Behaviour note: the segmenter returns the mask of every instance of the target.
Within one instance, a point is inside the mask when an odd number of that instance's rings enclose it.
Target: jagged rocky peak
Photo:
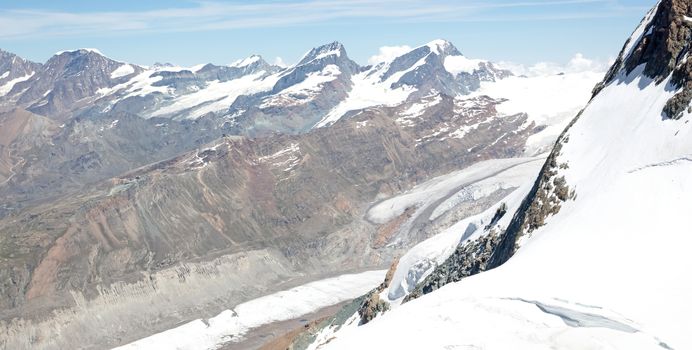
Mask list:
[[[53,56],[29,79],[15,85],[12,91],[16,95],[18,104],[25,107],[34,113],[46,116],[67,117],[70,111],[89,103],[88,98],[94,97],[99,89],[113,86],[126,80],[130,77],[143,71],[139,66],[113,60],[105,56],[95,49],[76,49],[78,50],[62,51],[57,53]]]
[[[15,79],[27,77],[39,70],[41,66],[41,64],[26,60],[12,53],[0,49],[0,85],[4,84],[11,81],[16,81]],[[0,90],[6,90],[12,87],[8,86],[4,89],[0,89]]]
[[[692,100],[692,64],[689,60],[689,52],[692,39],[692,4],[687,0],[661,0],[646,16],[625,44],[616,61],[607,74],[603,82],[595,88],[594,95],[598,93],[603,87],[614,80],[621,79],[633,73],[639,66],[643,67],[641,73],[659,84],[671,77],[670,82],[672,88],[680,91],[671,99],[662,112],[665,117],[676,119],[680,118]]]
[[[314,74],[336,76],[346,85],[350,85],[350,80],[351,76],[358,73],[361,69],[359,65],[349,58],[343,45],[336,41],[331,43],[311,49],[295,66],[286,70],[274,87],[273,92],[275,93],[294,85],[304,81],[309,76]]]
[[[298,64],[298,66],[310,63],[311,61],[327,58],[335,59],[336,58],[342,58],[348,60],[345,48],[340,42],[334,40],[334,42],[317,47],[313,48],[307,53],[304,56]]]
[[[132,65],[110,59],[96,49],[85,49],[80,49],[58,52],[47,61],[44,67],[44,73],[57,77],[68,77],[72,75],[80,75],[86,72],[91,73],[102,73],[110,76],[114,71],[122,66],[129,65],[132,69],[133,74],[136,68]]]
[[[479,88],[482,81],[494,81],[513,75],[508,71],[499,69],[488,61],[476,59],[470,59],[462,55],[460,51],[449,41],[438,39],[414,49],[394,59],[389,65],[386,72],[381,76],[382,82],[395,76],[400,75],[399,79],[391,85],[394,89],[403,86],[415,86],[419,94],[427,94],[433,90],[451,96],[466,94]]]

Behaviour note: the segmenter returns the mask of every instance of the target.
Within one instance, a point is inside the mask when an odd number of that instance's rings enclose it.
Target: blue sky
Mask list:
[[[654,4],[654,0],[427,0],[332,0],[194,1],[132,0],[106,1],[0,0],[0,48],[42,63],[57,51],[82,47],[97,48],[109,57],[139,64],[150,64],[157,61],[188,65],[210,62],[222,65],[252,54],[260,54],[271,63],[279,56],[287,63],[294,63],[311,47],[336,40],[343,42],[350,57],[363,65],[382,46],[408,45],[414,47],[438,38],[450,40],[465,56],[526,64],[538,62],[566,62],[578,52],[589,58],[604,61],[615,56],[646,11]]]

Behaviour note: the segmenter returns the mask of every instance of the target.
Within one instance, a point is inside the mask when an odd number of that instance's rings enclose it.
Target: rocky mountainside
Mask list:
[[[10,68],[6,78],[21,76],[2,86],[8,92],[0,97],[0,113],[11,113],[17,109],[47,118],[58,126],[43,136],[45,141],[12,146],[14,173],[19,173],[0,187],[0,193],[10,200],[3,204],[0,214],[48,196],[56,196],[76,190],[87,184],[107,179],[120,173],[194,149],[224,135],[262,136],[276,132],[293,133],[306,132],[316,125],[322,126],[332,123],[343,115],[370,107],[400,105],[438,94],[456,97],[478,88],[478,81],[490,81],[509,76],[509,72],[497,69],[489,62],[477,61],[463,72],[448,73],[443,63],[449,60],[463,58],[449,42],[435,41],[390,62],[383,62],[371,68],[361,67],[348,58],[345,49],[338,41],[312,49],[295,65],[285,68],[269,65],[260,56],[252,56],[224,67],[208,64],[187,68],[165,65],[146,68],[109,59],[93,48],[59,52],[42,65],[30,63],[6,53],[2,62],[16,62],[17,68]],[[31,76],[20,69],[35,71]]]
[[[582,103],[595,74],[518,78],[486,61],[468,59],[449,43],[437,40],[385,62],[362,68],[349,59],[342,44],[333,43],[310,50],[295,66],[282,68],[270,65],[255,55],[226,66],[204,65],[188,68],[165,65],[142,67],[109,59],[91,48],[56,54],[25,81],[15,83],[0,100],[0,197],[0,295],[0,346],[10,348],[98,348],[123,344],[196,318],[207,318],[232,305],[308,281],[349,271],[386,267],[394,257],[462,217],[488,210],[495,200],[516,189],[518,176],[483,187],[483,193],[466,198],[456,197],[457,188],[468,185],[467,170],[477,182],[516,167],[523,176],[533,170],[520,165],[536,162],[535,146],[553,138],[547,131]],[[515,101],[523,94],[516,86],[532,91],[570,91],[577,85],[580,93],[556,96],[559,102],[528,111]],[[426,202],[413,201],[393,211],[379,209],[404,192],[424,189]]]
[[[28,61],[18,56],[0,49],[0,77],[0,97],[5,95],[11,91],[15,84],[28,79],[41,69],[41,64]]]
[[[662,0],[650,11],[626,43],[603,82],[597,85],[591,100],[562,133],[533,184],[524,186],[481,213],[460,221],[444,233],[424,241],[406,253],[392,269],[391,277],[376,291],[378,303],[361,302],[361,309],[350,317],[325,323],[320,330],[302,338],[299,348],[351,349],[360,347],[443,348],[462,345],[477,348],[558,348],[562,349],[603,348],[678,349],[691,347],[689,314],[692,306],[687,298],[692,289],[686,274],[692,265],[685,255],[692,220],[686,212],[692,205],[691,158],[692,153],[689,61],[692,23],[692,6],[685,0]]]
[[[249,139],[228,136],[190,153],[186,153],[89,187],[80,194],[42,203],[8,216],[0,222],[3,240],[3,319],[45,315],[47,311],[66,307],[65,313],[41,322],[15,321],[5,324],[5,344],[67,347],[77,344],[116,344],[137,335],[136,327],[155,329],[184,320],[177,309],[165,309],[172,294],[190,317],[264,293],[269,286],[300,276],[315,276],[386,264],[393,256],[419,238],[400,237],[363,219],[363,212],[374,199],[398,193],[427,178],[448,173],[479,160],[522,155],[524,141],[537,130],[524,114],[494,119],[496,100],[477,101],[476,118],[488,120],[471,134],[447,138],[437,142],[421,141],[443,125],[455,125],[460,129],[479,120],[454,113],[455,99],[445,98],[434,111],[418,116],[427,122],[411,127],[393,121],[391,108],[376,109],[304,135]],[[33,343],[31,334],[61,326],[66,338],[52,336],[50,341]],[[479,139],[494,139],[499,129],[504,136],[498,142],[470,151]],[[105,303],[113,307],[112,311],[101,311],[98,323],[92,318],[93,312]],[[167,321],[156,323],[153,315],[164,315]],[[214,294],[202,285],[217,286]],[[117,320],[128,317],[128,326]]]
[[[115,61],[107,58],[94,49],[79,49],[79,50],[59,52],[52,57],[35,72],[29,79],[14,84],[12,88],[4,97],[3,105],[11,104],[18,107],[22,107],[36,114],[52,117],[57,120],[65,120],[70,118],[75,111],[88,106],[96,98],[98,90],[113,86],[142,70],[140,67]]]

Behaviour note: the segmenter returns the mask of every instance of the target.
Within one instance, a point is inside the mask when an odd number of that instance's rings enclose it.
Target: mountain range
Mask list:
[[[522,190],[522,182],[536,175],[559,133],[591,95],[591,87],[604,76],[601,71],[533,77],[518,76],[488,61],[466,58],[448,41],[436,40],[394,58],[364,67],[349,59],[343,44],[335,42],[312,49],[293,67],[277,67],[254,55],[225,66],[208,64],[187,68],[164,64],[145,67],[110,59],[94,49],[63,51],[39,65],[0,50],[0,182],[0,295],[0,344],[7,348],[100,348],[121,345],[197,318],[206,320],[229,307],[274,292],[330,276],[387,267],[416,244],[455,226],[460,219],[494,210],[498,200]]]

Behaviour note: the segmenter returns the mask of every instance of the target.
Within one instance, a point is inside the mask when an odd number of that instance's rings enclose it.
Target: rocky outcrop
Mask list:
[[[644,34],[631,50],[629,56],[624,58],[623,64],[626,71],[631,72],[639,65],[646,64],[643,73],[659,82],[666,78],[678,65],[685,56],[689,49],[691,28],[692,24],[687,18],[692,15],[692,7],[687,0],[662,0],[659,4],[653,17],[644,29]]]
[[[451,256],[440,265],[435,268],[431,274],[427,277],[409,294],[401,301],[404,303],[434,291],[449,283],[457,282],[466,277],[471,276],[486,270],[491,257],[499,243],[499,234],[495,231],[491,231],[479,238],[465,243],[459,246]]]
[[[359,326],[360,325],[366,324],[379,315],[384,313],[390,309],[390,306],[388,302],[380,299],[380,295],[385,289],[389,287],[395,271],[398,265],[399,259],[397,258],[392,262],[383,282],[378,287],[366,294],[361,305],[357,310],[360,320]]]
[[[641,37],[631,37],[626,43],[614,64],[610,69],[603,82],[595,88],[594,95],[598,93],[602,87],[618,79],[619,73],[630,74],[638,67],[643,65],[643,74],[652,79],[658,84],[673,74],[670,81],[672,89],[679,90],[668,102],[662,112],[663,116],[673,119],[679,119],[692,101],[692,65],[689,60],[692,37],[692,7],[687,0],[661,0],[640,25]]]

